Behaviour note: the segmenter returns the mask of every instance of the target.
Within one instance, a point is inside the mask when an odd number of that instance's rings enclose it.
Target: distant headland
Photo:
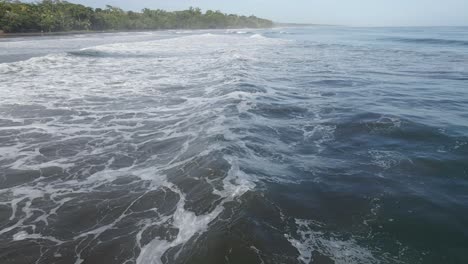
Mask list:
[[[7,33],[71,32],[84,31],[108,31],[117,30],[121,31],[134,30],[192,29],[258,28],[268,28],[274,25],[272,21],[254,16],[242,16],[209,10],[205,12],[198,8],[191,8],[187,10],[171,12],[159,9],[153,10],[145,8],[141,12],[125,11],[117,7],[107,5],[105,9],[87,7],[83,5],[56,0],[46,0],[36,3],[29,3],[7,0],[0,0],[0,32]]]

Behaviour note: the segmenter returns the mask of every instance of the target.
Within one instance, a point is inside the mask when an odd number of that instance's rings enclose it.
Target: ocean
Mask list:
[[[11,38],[0,38],[0,264],[54,263],[191,264],[310,264],[425,263],[468,264],[468,27],[363,28],[330,26],[307,27],[262,29],[140,32]]]

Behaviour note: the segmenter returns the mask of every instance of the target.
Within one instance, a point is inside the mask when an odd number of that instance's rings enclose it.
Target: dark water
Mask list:
[[[315,27],[297,29],[289,28],[257,31],[167,32],[14,39],[0,40],[0,222],[0,263],[198,263],[203,264],[234,263],[344,263],[468,263],[468,28],[367,28]]]

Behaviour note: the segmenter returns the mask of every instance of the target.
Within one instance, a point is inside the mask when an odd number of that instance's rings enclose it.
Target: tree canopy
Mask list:
[[[125,11],[117,7],[107,5],[105,9],[99,8],[95,9],[81,5],[58,0],[45,0],[35,3],[28,3],[12,0],[0,0],[0,30],[9,33],[40,32],[54,32],[88,30],[147,30],[170,29],[205,29],[228,28],[261,28],[273,26],[272,21],[252,16],[240,16],[232,14],[226,14],[219,11],[207,10],[204,14],[200,8],[191,8],[187,10],[170,12],[159,9],[153,10],[145,8],[141,12]]]

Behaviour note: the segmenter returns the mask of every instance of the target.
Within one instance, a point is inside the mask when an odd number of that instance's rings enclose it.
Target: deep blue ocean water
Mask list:
[[[174,31],[7,38],[0,39],[0,263],[156,263],[244,264],[265,263],[345,264],[352,263],[453,263],[468,264],[468,27],[364,28],[318,26],[256,30]]]

